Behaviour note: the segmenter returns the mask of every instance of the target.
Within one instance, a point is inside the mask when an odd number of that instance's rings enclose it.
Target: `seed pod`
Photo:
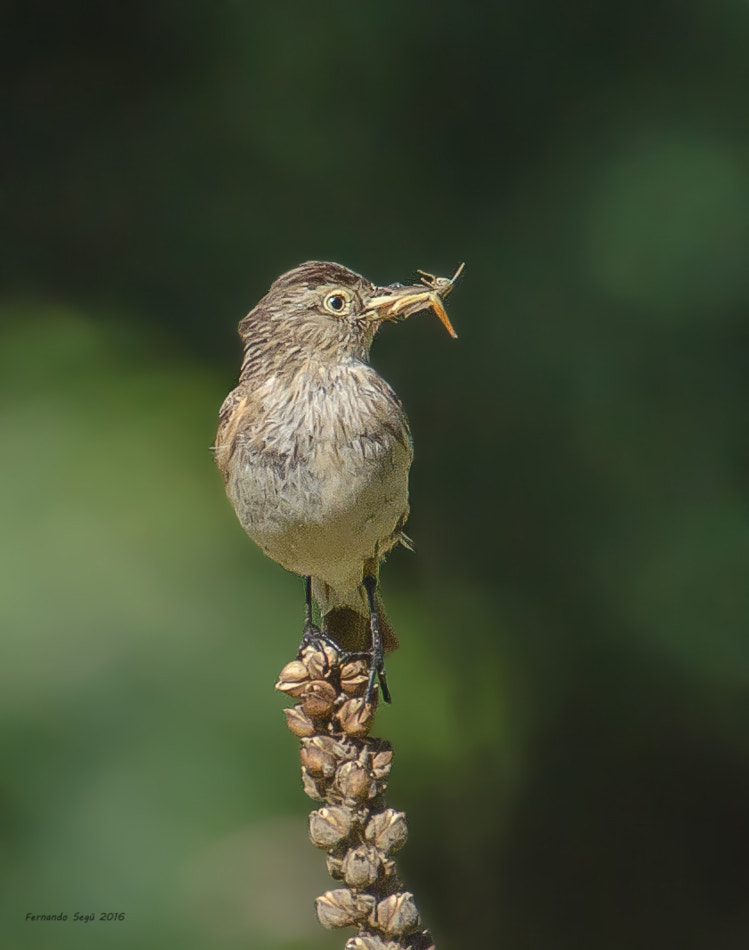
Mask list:
[[[418,928],[420,920],[413,896],[410,892],[401,892],[391,895],[380,902],[377,906],[375,914],[376,927],[389,936],[398,936],[409,933]]]
[[[346,887],[327,892],[316,900],[316,909],[319,921],[324,928],[329,929],[354,925],[363,921],[374,911],[376,900],[370,895],[356,895]]]
[[[326,857],[326,866],[329,874],[333,879],[342,881],[344,880],[343,863],[343,855],[332,852],[331,851]]]
[[[354,761],[358,759],[360,750],[359,745],[356,741],[346,736],[331,740],[335,743],[335,754],[340,763],[347,761]]]
[[[312,718],[323,718],[329,716],[333,711],[336,698],[336,689],[329,683],[321,678],[305,683],[296,695],[299,696],[305,712]]]
[[[303,744],[300,750],[300,758],[303,768],[313,776],[318,777],[332,778],[335,773],[337,764],[335,756],[329,751],[316,744],[316,739],[323,738],[315,736],[308,740],[303,740]]]
[[[358,658],[353,660],[349,660],[342,664],[340,670],[340,682],[341,688],[349,697],[358,697],[364,694],[368,682],[369,674],[369,668],[367,662]]]
[[[327,850],[333,848],[346,838],[349,834],[353,825],[354,815],[352,809],[344,806],[331,806],[322,808],[312,812],[309,817],[309,836],[311,841],[316,847]]]
[[[435,950],[434,941],[432,935],[427,929],[417,934],[412,934],[409,939],[408,944],[408,950]]]
[[[347,761],[338,770],[335,781],[345,800],[356,802],[365,802],[377,794],[378,789],[370,770],[356,762]]]
[[[357,889],[369,888],[379,877],[382,861],[377,849],[371,846],[363,845],[349,851],[344,858],[342,868],[345,882],[351,887]]]
[[[305,665],[300,660],[296,660],[289,663],[284,666],[279,675],[278,681],[275,686],[277,690],[292,696],[299,696],[304,686],[308,683],[310,678]]]
[[[350,751],[346,742],[334,736],[323,734],[318,734],[313,738],[304,741],[303,744],[311,744],[330,753],[339,761],[343,761],[350,757]]]
[[[337,850],[328,852],[325,858],[325,865],[328,870],[328,874],[336,881],[343,881],[343,861],[344,855]]]
[[[327,797],[327,783],[321,778],[314,778],[306,769],[302,768],[302,784],[304,792],[312,799],[318,801],[325,801]]]
[[[401,883],[397,876],[396,861],[392,858],[384,858],[382,864],[382,879],[389,880],[393,887],[399,887]],[[392,891],[392,886],[387,889]]]
[[[354,737],[365,737],[369,732],[372,725],[376,708],[376,702],[366,703],[364,697],[347,699],[336,713],[336,719],[342,731],[347,734]]]
[[[402,950],[401,944],[386,940],[378,935],[366,932],[363,932],[351,938],[345,945],[345,950]]]
[[[373,844],[385,854],[399,850],[407,841],[407,827],[405,813],[389,808],[372,816],[365,829],[365,839]]]
[[[315,734],[316,730],[315,724],[305,712],[301,705],[297,705],[293,707],[287,707],[283,711],[286,717],[287,726],[293,734],[300,738],[311,736]]]
[[[392,767],[393,751],[389,743],[381,740],[379,748],[373,754],[371,760],[371,766],[374,774],[377,779],[385,779],[388,777]]]
[[[321,644],[309,645],[302,653],[302,660],[311,679],[328,679],[332,671],[338,667],[338,653],[328,644]]]

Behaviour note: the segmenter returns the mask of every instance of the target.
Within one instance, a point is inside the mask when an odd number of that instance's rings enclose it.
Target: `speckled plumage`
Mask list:
[[[366,648],[369,612],[363,577],[377,577],[380,561],[395,544],[409,542],[402,531],[408,514],[408,478],[413,452],[406,414],[393,390],[369,364],[369,349],[381,321],[429,307],[443,310],[433,289],[395,285],[379,289],[356,273],[334,263],[308,262],[281,276],[238,327],[245,349],[239,383],[223,402],[214,453],[241,525],[261,549],[288,570],[312,578],[312,590],[330,635],[348,649]],[[398,644],[385,620],[378,596],[377,612],[386,649]],[[442,310],[443,323],[453,332]]]

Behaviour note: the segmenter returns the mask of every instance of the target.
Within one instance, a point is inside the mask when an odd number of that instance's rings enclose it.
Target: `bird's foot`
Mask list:
[[[328,658],[325,649],[326,646],[342,656],[344,652],[336,640],[328,634],[324,628],[322,629],[310,621],[306,621],[304,625],[302,639],[298,649],[297,658],[300,658],[306,649],[310,647],[321,652],[324,659],[324,669],[327,673]]]

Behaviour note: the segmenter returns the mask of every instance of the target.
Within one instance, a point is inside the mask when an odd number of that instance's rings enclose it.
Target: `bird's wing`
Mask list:
[[[229,478],[229,468],[237,443],[237,437],[240,426],[246,421],[248,413],[251,409],[251,395],[241,386],[236,388],[226,397],[219,411],[219,423],[215,443],[212,449],[216,463],[227,483]]]
[[[381,377],[377,376],[375,385],[388,404],[390,411],[380,417],[380,422],[393,436],[399,442],[406,448],[413,459],[413,441],[409,424],[402,402],[389,384]]]

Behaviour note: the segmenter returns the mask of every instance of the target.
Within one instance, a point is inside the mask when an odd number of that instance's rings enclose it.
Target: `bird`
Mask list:
[[[301,646],[326,640],[347,654],[366,654],[370,662],[365,701],[371,701],[376,677],[385,701],[391,702],[383,656],[398,645],[378,590],[379,568],[385,556],[397,545],[412,547],[404,529],[409,512],[408,478],[413,456],[413,441],[404,408],[392,388],[369,363],[370,346],[382,322],[402,319],[424,309],[433,309],[452,337],[457,337],[442,303],[464,265],[450,280],[422,272],[420,284],[379,286],[336,262],[308,261],[281,275],[237,327],[245,350],[238,383],[222,403],[213,453],[230,499],[242,528],[266,555],[305,580],[305,614]],[[318,605],[322,627],[313,622],[313,599]]]

